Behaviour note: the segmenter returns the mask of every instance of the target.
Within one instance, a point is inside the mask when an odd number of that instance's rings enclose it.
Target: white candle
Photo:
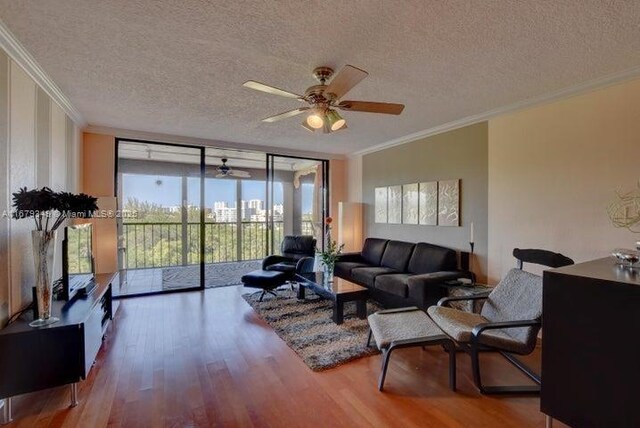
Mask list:
[[[470,224],[470,233],[469,242],[471,243],[475,242],[474,239],[474,224],[472,221]]]

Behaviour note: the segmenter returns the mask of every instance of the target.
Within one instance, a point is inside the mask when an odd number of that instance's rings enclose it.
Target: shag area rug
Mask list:
[[[242,295],[246,301],[302,359],[313,371],[322,371],[345,363],[352,360],[378,353],[377,347],[367,347],[366,343],[369,329],[367,320],[357,319],[355,302],[345,303],[344,314],[344,324],[336,325],[331,318],[333,310],[332,302],[321,298],[307,289],[305,301],[297,300],[294,290],[280,289],[277,297],[266,295],[262,302],[258,301],[260,293]],[[370,314],[382,308],[369,300],[366,311]]]
[[[221,263],[205,264],[205,288],[211,288],[235,285],[241,284],[241,277],[246,273],[260,268],[262,262],[258,260],[250,261]],[[177,289],[200,286],[200,265],[191,265],[189,266],[183,266],[164,268],[162,271],[162,285],[163,289]]]

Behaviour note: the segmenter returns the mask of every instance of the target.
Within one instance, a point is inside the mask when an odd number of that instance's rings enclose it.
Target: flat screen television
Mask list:
[[[94,283],[94,276],[95,272],[92,248],[92,238],[93,232],[91,223],[68,226],[65,229],[65,233],[62,245],[63,249],[63,284],[62,299],[68,300],[75,296],[78,292],[86,293],[90,291]]]

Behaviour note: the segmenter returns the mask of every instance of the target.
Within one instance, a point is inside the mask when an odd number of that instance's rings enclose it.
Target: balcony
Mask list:
[[[179,223],[145,223],[127,222],[122,224],[121,258],[120,263],[126,273],[126,280],[119,291],[120,295],[154,292],[184,288],[198,287],[200,283],[200,226],[199,222]],[[215,287],[240,284],[240,278],[244,273],[259,268],[261,260],[268,255],[267,246],[267,224],[263,222],[244,221],[239,223],[233,222],[209,222],[204,224],[204,239],[205,287]],[[274,223],[274,243],[282,242],[284,234],[284,223],[280,221]],[[314,235],[312,222],[307,220],[302,222],[302,234]]]

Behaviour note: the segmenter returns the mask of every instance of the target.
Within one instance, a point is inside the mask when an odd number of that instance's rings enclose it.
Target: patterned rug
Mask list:
[[[320,298],[309,290],[304,301],[297,300],[295,293],[290,290],[282,289],[277,291],[278,297],[265,295],[262,303],[258,301],[260,293],[244,294],[243,297],[248,303],[302,359],[313,371],[322,371],[356,359],[378,353],[377,347],[366,347],[368,332],[368,321],[356,318],[355,302],[345,303],[344,313],[344,324],[337,325],[331,320],[332,312],[332,302]],[[368,315],[381,309],[377,304],[370,301],[366,303]]]
[[[241,284],[241,277],[246,273],[260,268],[262,262],[259,260],[250,261],[221,263],[205,264],[205,288],[211,288],[235,285]],[[163,289],[177,289],[200,286],[200,267],[197,265],[184,266],[164,268],[162,271],[162,285]]]

